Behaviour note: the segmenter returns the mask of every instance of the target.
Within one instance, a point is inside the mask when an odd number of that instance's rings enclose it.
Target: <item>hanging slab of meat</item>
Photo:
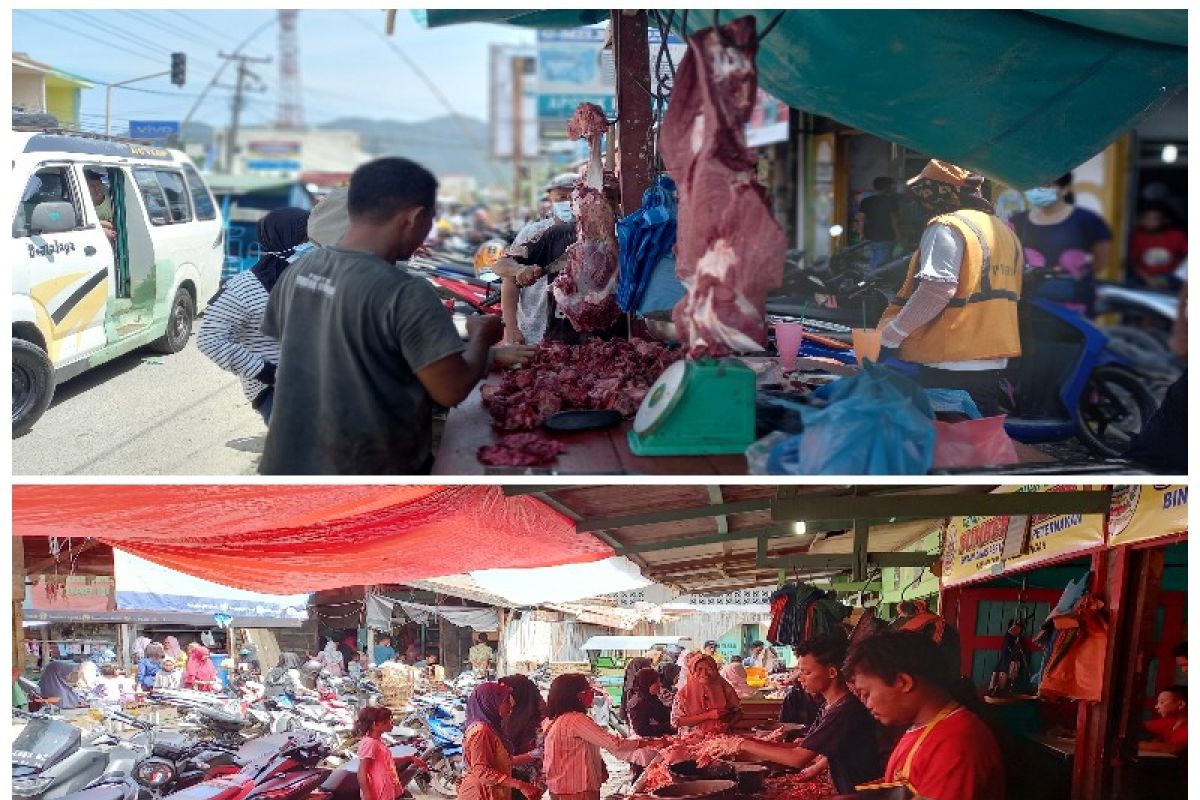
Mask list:
[[[577,240],[567,251],[567,264],[552,285],[556,303],[577,331],[586,332],[608,329],[621,314],[615,298],[619,271],[615,213],[604,195],[604,176],[600,150],[600,137],[607,131],[608,123],[602,109],[594,104],[584,103],[579,106],[567,125],[570,138],[585,138],[588,142],[590,155],[586,174],[573,192],[573,207],[577,228]]]
[[[719,357],[735,352],[757,351],[766,347],[765,307],[767,294],[782,284],[782,271],[787,242],[785,233],[773,217],[765,190],[756,180],[756,155],[745,146],[744,126],[752,113],[757,94],[753,17],[743,17],[721,27],[727,44],[712,27],[689,37],[689,47],[677,71],[669,105],[660,130],[660,152],[678,188],[677,270],[687,294],[676,306],[672,315],[690,358]]]

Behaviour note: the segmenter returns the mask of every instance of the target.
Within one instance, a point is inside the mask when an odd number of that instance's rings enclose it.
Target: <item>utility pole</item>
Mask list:
[[[232,174],[234,158],[239,130],[241,112],[244,102],[244,95],[247,91],[246,82],[248,78],[257,82],[260,87],[257,91],[262,91],[261,84],[261,78],[247,68],[247,63],[262,64],[271,64],[271,57],[256,58],[235,53],[231,55],[221,51],[218,56],[224,59],[237,61],[237,75],[231,111],[231,122],[227,134],[225,161],[224,167],[227,174]]]
[[[522,201],[521,182],[523,147],[523,125],[522,121],[523,101],[523,75],[525,60],[522,56],[515,56],[511,59],[513,92],[513,140],[512,149],[513,171],[513,224],[515,229],[521,222],[518,218]]]

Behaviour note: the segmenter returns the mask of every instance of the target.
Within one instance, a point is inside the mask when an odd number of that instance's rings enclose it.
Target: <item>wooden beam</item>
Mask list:
[[[615,59],[619,174],[622,209],[619,216],[626,216],[641,207],[642,195],[650,185],[652,169],[652,149],[649,134],[652,122],[651,91],[647,15],[644,10],[615,9],[611,12],[612,38]]]
[[[771,504],[772,518],[779,522],[850,518],[872,520],[889,520],[893,518],[932,519],[961,516],[1044,514],[1106,514],[1111,500],[1111,489],[1094,491],[1040,492],[1018,492],[994,494],[935,495],[909,496],[833,497],[825,495],[804,495],[777,499]]]
[[[610,517],[584,518],[576,522],[576,531],[581,532],[590,532],[599,530],[634,527],[726,515],[741,514],[769,510],[773,506],[770,497],[736,502],[643,512],[635,514]]]
[[[618,549],[618,554],[624,555],[666,551],[685,548],[762,538],[775,539],[795,538],[795,533],[775,526],[749,528],[724,534],[709,534],[658,540],[641,544],[626,544]],[[807,528],[807,533],[812,534],[847,530],[853,526],[853,520],[843,520],[818,523]]]
[[[710,503],[718,506],[724,504],[724,498],[720,486],[714,485],[710,485],[706,487],[708,492]],[[720,515],[715,518],[717,533],[723,534],[729,532],[729,521],[727,515]]]
[[[507,497],[511,497],[527,495],[538,495],[551,492],[587,488],[596,488],[595,485],[579,485],[561,484],[559,485],[507,485],[502,487],[503,494]]]
[[[853,553],[840,553],[814,554],[809,553],[794,556],[758,558],[757,565],[764,569],[833,569],[853,571],[858,563]],[[880,552],[867,554],[867,567],[893,568],[898,567],[929,567],[939,559],[940,555],[915,552]]]
[[[867,520],[857,519],[854,528],[853,551],[854,559],[852,567],[852,579],[856,581],[865,580],[867,575],[867,551],[869,538],[870,524]]]

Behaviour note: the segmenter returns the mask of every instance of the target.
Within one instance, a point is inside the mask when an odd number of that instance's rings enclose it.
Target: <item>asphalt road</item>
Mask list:
[[[219,369],[195,348],[195,336],[181,353],[165,356],[140,350],[89,371],[57,387],[53,404],[28,435],[13,441],[13,474],[17,476],[86,475],[185,475],[222,476],[255,474],[266,430],[261,418],[251,409],[235,376]]]

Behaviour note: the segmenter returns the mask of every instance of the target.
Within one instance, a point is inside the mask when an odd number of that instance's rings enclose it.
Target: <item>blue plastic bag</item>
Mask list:
[[[932,468],[935,442],[934,413],[925,391],[911,380],[873,364],[866,364],[858,374],[829,384],[814,394],[828,400],[829,406],[818,409],[805,408],[803,412],[804,432],[780,443],[772,449],[767,464],[770,473],[795,475],[926,474]]]

